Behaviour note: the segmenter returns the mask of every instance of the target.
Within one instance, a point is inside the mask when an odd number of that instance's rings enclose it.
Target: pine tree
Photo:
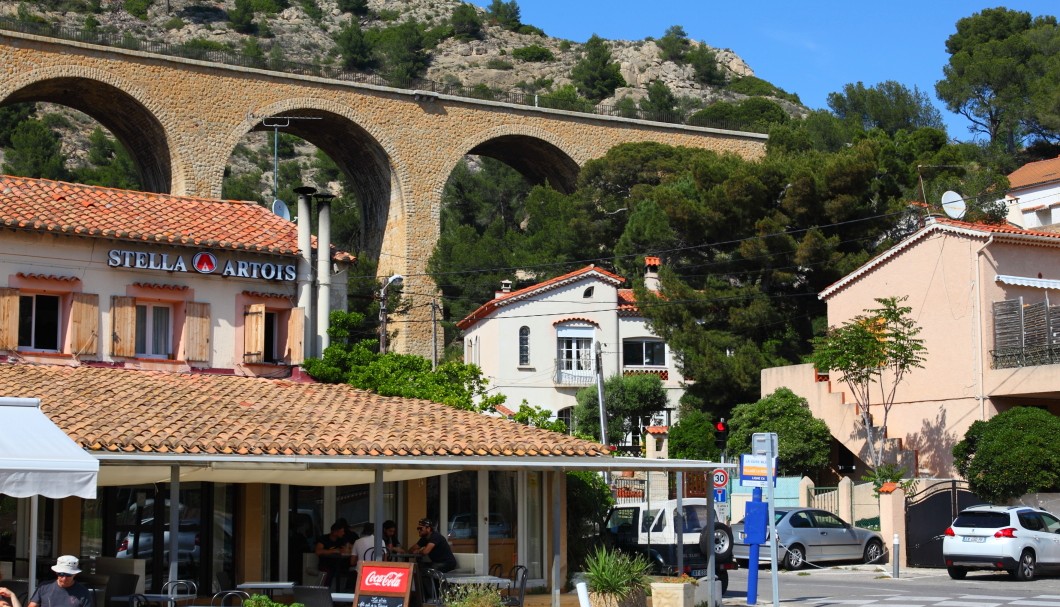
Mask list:
[[[613,94],[616,88],[627,84],[621,75],[618,64],[612,61],[611,51],[603,39],[595,34],[586,43],[583,49],[585,54],[583,58],[572,70],[571,77],[580,93],[589,99],[599,101]]]
[[[53,179],[65,179],[67,175],[64,158],[61,149],[59,136],[48,128],[40,121],[31,119],[20,124],[11,134],[11,147],[6,149],[3,173],[20,176]]]

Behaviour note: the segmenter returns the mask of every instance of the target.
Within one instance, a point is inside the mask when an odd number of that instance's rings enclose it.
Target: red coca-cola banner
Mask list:
[[[410,588],[411,568],[398,566],[362,563],[359,593],[407,594]]]

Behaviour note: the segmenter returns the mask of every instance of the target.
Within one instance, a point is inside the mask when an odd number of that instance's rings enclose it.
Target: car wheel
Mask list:
[[[798,543],[787,548],[787,551],[783,561],[783,566],[787,569],[792,571],[797,570],[803,566],[805,562],[805,549]]]
[[[878,560],[882,562],[883,552],[883,544],[878,540],[874,539],[869,541],[864,550],[864,563],[869,564],[876,563]]]
[[[1022,554],[1016,568],[1012,574],[1017,580],[1024,581],[1030,581],[1034,579],[1035,571],[1035,555],[1029,550],[1025,550]]]
[[[732,561],[733,539],[731,528],[723,523],[716,522],[714,526],[713,541],[713,548],[717,563],[727,563]],[[699,546],[701,555],[705,558],[709,558],[711,546],[709,544],[711,538],[709,534],[701,533]]]
[[[947,571],[951,579],[958,580],[964,580],[967,574],[967,570],[961,567],[954,567],[952,566],[947,568]]]

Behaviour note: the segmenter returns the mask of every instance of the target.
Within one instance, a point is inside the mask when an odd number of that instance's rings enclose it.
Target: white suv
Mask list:
[[[943,555],[950,577],[958,580],[964,578],[971,569],[1004,570],[1018,580],[1032,580],[1038,568],[1046,569],[1060,567],[1060,519],[1046,511],[1024,506],[974,506],[961,511],[946,532],[943,541]]]

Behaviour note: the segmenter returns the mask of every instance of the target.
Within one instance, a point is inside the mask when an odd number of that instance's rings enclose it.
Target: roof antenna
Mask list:
[[[274,160],[273,183],[273,201],[271,206],[272,212],[286,220],[290,220],[291,217],[288,205],[278,197],[278,150],[279,128],[289,128],[292,120],[319,120],[323,117],[274,116],[262,117],[261,125],[268,128],[273,128],[274,132]]]

